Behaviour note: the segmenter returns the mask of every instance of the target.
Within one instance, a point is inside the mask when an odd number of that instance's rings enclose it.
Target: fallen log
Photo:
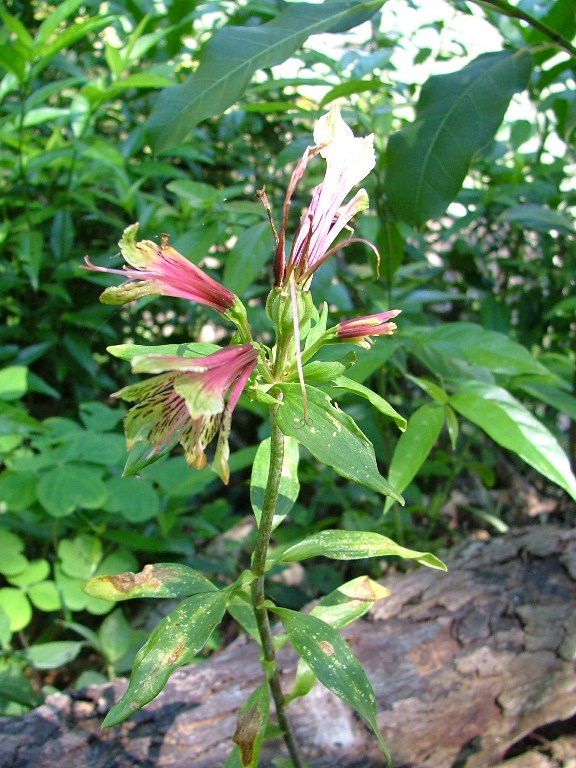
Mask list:
[[[392,596],[376,604],[368,617],[343,631],[373,684],[378,702],[378,720],[398,768],[546,768],[576,765],[575,717],[576,713],[576,531],[538,525],[487,541],[466,540],[447,558],[448,574],[424,568],[385,580]],[[207,661],[178,670],[160,696],[122,725],[102,731],[99,727],[105,713],[125,688],[125,680],[52,696],[42,706],[19,718],[0,718],[0,768],[221,768],[228,753],[238,707],[261,680],[254,642],[242,637]],[[340,701],[318,684],[306,698],[294,701],[288,709],[300,744],[311,768],[376,768],[386,764],[366,726]],[[266,743],[260,765],[267,768],[282,751],[281,741]],[[280,661],[287,686],[294,671],[295,657],[283,650]],[[557,741],[545,735],[552,726],[557,729]],[[563,749],[564,763],[555,758]]]

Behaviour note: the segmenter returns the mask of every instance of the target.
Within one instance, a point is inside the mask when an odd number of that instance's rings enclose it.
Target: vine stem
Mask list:
[[[283,734],[284,741],[293,764],[294,768],[305,768],[296,743],[285,709],[284,696],[283,696],[268,612],[265,606],[265,567],[279,491],[284,459],[284,435],[279,429],[276,416],[279,405],[275,404],[270,407],[271,440],[269,469],[257,539],[252,560],[252,572],[256,578],[252,584],[252,601],[262,646],[263,659],[262,664],[275,706],[278,722]]]

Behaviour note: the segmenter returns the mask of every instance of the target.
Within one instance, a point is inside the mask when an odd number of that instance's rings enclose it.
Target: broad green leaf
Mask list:
[[[509,208],[499,216],[499,220],[511,222],[519,225],[524,229],[532,229],[548,233],[551,230],[557,230],[563,232],[573,233],[575,228],[573,219],[565,215],[543,205],[531,203],[522,203]]]
[[[513,95],[526,87],[531,73],[532,59],[527,48],[516,51],[505,51],[483,54],[455,73],[432,76],[422,88],[414,122],[390,137],[387,150],[388,158],[385,186],[390,202],[397,216],[408,223],[418,226],[430,219],[441,215],[458,193],[474,155],[493,138],[504,116]]]
[[[321,620],[314,616],[282,608],[273,607],[269,609],[278,615],[293,647],[301,658],[305,661],[321,683],[361,715],[374,733],[383,752],[390,759],[388,751],[378,727],[376,719],[376,698],[371,685],[362,667],[348,645],[337,631]]]
[[[54,566],[55,581],[64,606],[69,611],[77,611],[86,610],[95,615],[102,615],[111,611],[113,607],[111,602],[91,597],[82,591],[82,579],[69,576],[64,572],[60,564],[57,561]]]
[[[86,534],[79,534],[73,539],[61,539],[58,545],[57,553],[64,573],[68,576],[80,579],[86,579],[91,577],[96,571],[98,565],[102,558],[102,543],[99,538]]]
[[[221,348],[216,345],[205,342],[198,342],[196,343],[190,343],[158,345],[154,345],[148,346],[144,345],[128,344],[115,345],[107,347],[108,353],[121,359],[130,361],[135,357],[147,355],[174,355],[182,357],[195,357],[207,355]]]
[[[115,428],[122,416],[122,411],[117,408],[113,409],[103,403],[97,401],[80,403],[79,408],[80,419],[88,431],[97,432],[106,432]]]
[[[571,420],[576,422],[576,397],[561,389],[552,385],[542,383],[536,380],[523,380],[514,379],[514,388],[519,389],[538,399],[560,412],[569,416]]]
[[[26,594],[19,589],[12,587],[5,587],[0,589],[0,607],[8,617],[11,632],[18,632],[24,629],[30,622],[32,618],[32,609]]]
[[[114,575],[103,575],[92,578],[83,585],[84,591],[91,596],[106,600],[117,601],[138,598],[172,598],[187,597],[192,595],[216,590],[215,586],[197,571],[181,564],[175,563],[161,563],[145,566],[140,573],[127,572]]]
[[[156,697],[164,687],[172,672],[177,668],[191,661],[198,652],[202,649],[221,620],[225,610],[228,597],[228,591],[212,591],[192,596],[181,603],[162,620],[154,630],[149,639],[136,655],[128,689],[119,701],[110,710],[103,723],[104,727],[118,724]]]
[[[132,639],[132,629],[122,610],[118,607],[104,619],[98,631],[99,650],[102,654],[108,663],[114,664],[120,659],[129,651]]]
[[[393,419],[401,431],[405,430],[407,424],[406,419],[402,416],[382,397],[367,387],[356,381],[340,375],[333,383],[333,386],[344,389],[349,392],[356,394],[368,400],[380,413]]]
[[[0,400],[8,401],[20,399],[27,391],[28,387],[28,369],[24,366],[17,365],[10,366],[0,370]]]
[[[236,242],[227,256],[224,268],[223,282],[226,287],[237,295],[242,296],[246,291],[261,275],[266,264],[270,262],[274,245],[268,221],[258,223],[244,230],[240,233]]]
[[[532,375],[549,377],[549,370],[532,356],[527,348],[503,334],[483,328],[478,324],[463,322],[453,322],[431,329],[418,329],[414,336],[420,349],[431,349],[432,355],[438,351],[446,356],[464,360],[473,366],[481,366],[496,374],[509,376]]]
[[[406,429],[397,442],[391,460],[388,478],[390,483],[401,492],[407,487],[424,463],[437,440],[443,425],[445,413],[445,407],[435,402],[428,402],[415,411],[410,418]],[[385,505],[385,511],[389,510],[391,503],[387,498]]]
[[[298,383],[279,385],[284,397],[283,404],[277,411],[278,424],[285,435],[294,438],[303,445],[320,461],[332,467],[339,474],[348,479],[389,496],[402,503],[402,499],[383,477],[379,473],[372,444],[355,423],[352,418],[335,406],[325,392],[306,385],[307,411],[305,424],[301,389]]]
[[[37,493],[38,499],[46,511],[53,517],[64,517],[79,509],[99,509],[106,500],[108,493],[105,483],[101,480],[101,472],[90,468],[72,464],[66,465],[58,465],[43,473],[37,487]]]
[[[67,665],[75,659],[83,648],[84,643],[80,641],[55,641],[51,642],[43,643],[32,645],[23,651],[23,655],[27,662],[35,669],[51,669],[61,667]]]
[[[374,532],[363,531],[323,530],[296,543],[272,552],[269,564],[270,568],[274,563],[299,561],[313,557],[322,556],[339,560],[349,560],[375,557],[394,556],[415,560],[423,565],[442,570],[446,570],[446,566],[436,557],[432,554],[409,549],[397,544],[389,538]]]
[[[313,607],[310,613],[335,628],[340,628],[359,618],[367,612],[375,601],[389,596],[390,590],[365,576],[360,576],[342,585],[337,589],[324,597]],[[294,685],[291,692],[286,698],[287,702],[297,697],[306,695],[316,682],[316,677],[306,662],[300,659],[297,669]]]
[[[298,442],[294,438],[286,437],[284,443],[284,458],[278,498],[272,524],[272,531],[278,526],[290,511],[298,497],[299,491],[298,471],[299,453]],[[260,443],[253,464],[250,488],[250,497],[253,510],[258,526],[260,523],[270,460],[270,437]]]
[[[13,74],[19,81],[25,80],[27,59],[11,45],[4,44],[0,46],[0,67],[2,67]]]
[[[25,589],[33,584],[43,581],[50,574],[50,565],[48,561],[44,559],[37,559],[28,562],[26,568],[13,576],[9,576],[8,579],[12,585]]]
[[[32,585],[28,588],[27,593],[33,605],[40,610],[47,612],[54,612],[61,609],[62,605],[58,589],[53,581],[43,581]]]
[[[260,749],[269,720],[269,704],[270,694],[268,684],[266,680],[253,692],[240,708],[237,718],[237,726],[231,741],[237,744],[240,751],[241,765],[245,768],[257,768]]]
[[[39,706],[42,702],[42,697],[35,692],[30,681],[21,665],[13,662],[4,662],[0,668],[0,697],[30,707]]]
[[[139,523],[155,517],[160,512],[160,499],[151,482],[143,478],[125,477],[112,477],[107,482],[109,497],[106,507],[107,511],[119,513],[127,520],[133,523]]]
[[[576,500],[576,479],[573,474],[568,458],[555,438],[543,424],[539,421],[517,400],[505,389],[482,382],[463,381],[459,392],[450,397],[450,405],[459,413],[485,431],[494,441],[515,453],[544,476],[565,490]]]
[[[20,537],[10,531],[4,529],[0,529],[0,573],[8,577],[17,575],[25,570],[29,563],[28,559],[22,554],[24,547],[24,543]]]
[[[360,1],[356,0],[326,0],[322,4],[302,3],[290,4],[273,19],[261,25],[241,27],[229,26],[217,31],[203,47],[198,68],[184,84],[166,89],[160,94],[147,125],[154,151],[159,152],[179,144],[195,126],[204,119],[219,114],[236,102],[247,88],[253,75],[257,70],[280,64],[299,48],[310,35],[329,31],[340,24],[346,25],[348,19],[353,25],[358,18],[355,14],[370,11],[375,13],[385,0]]]

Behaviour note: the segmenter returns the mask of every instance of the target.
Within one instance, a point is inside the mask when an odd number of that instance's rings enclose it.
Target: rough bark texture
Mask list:
[[[407,768],[576,768],[576,677],[574,667],[576,636],[576,532],[540,525],[486,542],[470,540],[454,549],[447,574],[423,568],[385,581],[393,595],[375,606],[368,620],[357,622],[344,632],[375,688],[379,710],[378,719],[393,756],[393,766]],[[126,685],[121,681],[79,692],[51,696],[44,705],[21,718],[0,720],[0,768],[189,768],[221,768],[228,752],[238,707],[261,680],[254,644],[242,638],[208,661],[179,670],[156,700],[119,727],[100,731],[101,718]],[[300,742],[312,768],[375,768],[386,764],[365,724],[318,684],[307,698],[293,702],[288,709]],[[268,744],[261,763],[267,767],[283,748],[279,742]],[[287,652],[281,658],[287,685],[294,668],[294,658]]]

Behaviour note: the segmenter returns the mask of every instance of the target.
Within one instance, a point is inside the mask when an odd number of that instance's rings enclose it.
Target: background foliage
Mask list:
[[[404,509],[388,501],[385,516],[377,494],[342,481],[304,457],[299,502],[276,537],[282,545],[330,526],[392,534],[402,543],[439,550],[469,530],[504,531],[509,524],[549,516],[572,523],[575,487],[570,465],[576,459],[574,182],[576,122],[575,59],[542,32],[509,15],[459,0],[449,3],[327,1],[300,5],[274,0],[191,2],[18,2],[0,2],[0,246],[0,453],[3,461],[0,476],[0,711],[16,714],[38,703],[51,686],[79,684],[126,672],[152,618],[140,607],[118,608],[83,593],[80,585],[95,574],[135,570],[151,559],[187,563],[225,584],[247,560],[244,540],[252,535],[247,480],[262,432],[259,407],[246,399],[234,422],[233,480],[226,496],[208,470],[191,474],[179,455],[146,469],[139,478],[120,478],[125,454],[120,407],[107,405],[107,395],[127,383],[127,365],[105,354],[106,344],[219,339],[206,310],[170,300],[115,310],[97,303],[98,291],[112,279],[79,268],[86,253],[96,263],[119,266],[116,243],[125,226],[139,220],[143,237],[170,233],[172,246],[209,269],[249,304],[255,333],[266,331],[263,303],[271,284],[272,234],[255,192],[263,185],[277,214],[293,164],[307,145],[315,119],[336,101],[358,135],[374,132],[379,164],[367,182],[372,212],[358,222],[358,233],[378,243],[380,267],[360,244],[328,261],[314,279],[315,292],[342,318],[400,307],[398,335],[378,341],[369,358],[360,349],[352,377],[377,389],[410,423],[399,441],[395,427],[341,390],[331,392],[373,441],[382,470],[408,501]],[[275,598],[291,609],[332,590],[353,567],[312,560],[298,586],[288,586],[280,571],[272,587]],[[569,41],[576,35],[573,0],[523,1],[517,7]],[[319,163],[293,208],[294,223],[319,172]],[[489,52],[476,49],[478,38],[495,40]]]

